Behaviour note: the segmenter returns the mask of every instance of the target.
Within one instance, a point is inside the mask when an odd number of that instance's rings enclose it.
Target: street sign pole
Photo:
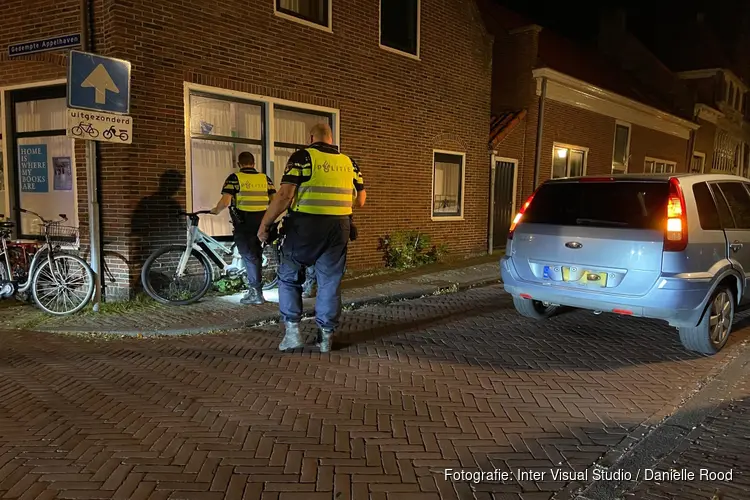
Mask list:
[[[101,286],[102,282],[100,268],[101,259],[100,254],[101,245],[100,238],[100,219],[98,193],[98,179],[96,166],[97,160],[96,149],[96,142],[91,140],[85,141],[86,147],[87,196],[88,200],[89,227],[90,245],[90,255],[91,267],[94,274],[95,286],[95,290],[93,298],[93,307],[94,311],[98,312],[100,308],[101,296]]]

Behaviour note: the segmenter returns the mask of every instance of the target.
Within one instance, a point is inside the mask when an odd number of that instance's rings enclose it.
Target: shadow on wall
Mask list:
[[[158,191],[143,198],[134,210],[131,222],[131,228],[132,232],[130,254],[131,258],[130,273],[130,296],[142,290],[140,275],[143,264],[150,254],[160,247],[171,244],[185,244],[185,219],[178,216],[179,212],[186,210],[176,198],[181,191],[184,185],[185,177],[182,172],[175,170],[169,170],[161,174]]]

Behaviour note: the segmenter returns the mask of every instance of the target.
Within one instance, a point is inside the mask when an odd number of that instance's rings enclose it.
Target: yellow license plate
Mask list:
[[[563,267],[562,272],[564,281],[586,286],[597,287],[606,287],[608,274],[605,272],[598,272],[587,270],[582,270],[577,268]]]

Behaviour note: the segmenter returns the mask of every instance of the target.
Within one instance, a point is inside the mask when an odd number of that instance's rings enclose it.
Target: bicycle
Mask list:
[[[11,234],[15,225],[0,213],[0,240],[2,248],[0,255],[0,298],[8,298],[31,291],[32,298],[38,307],[48,314],[60,316],[73,314],[84,308],[93,297],[95,285],[93,272],[87,263],[79,257],[60,250],[65,240],[71,237],[78,241],[78,229],[61,225],[68,220],[65,214],[59,214],[60,220],[53,221],[45,219],[35,212],[18,208],[20,212],[36,216],[41,222],[45,243],[28,244],[11,242]],[[25,262],[32,253],[31,262],[27,265],[12,267],[10,253],[22,253]],[[71,272],[74,265],[78,268]]]
[[[71,129],[71,132],[76,136],[83,136],[84,132],[93,138],[98,137],[99,133],[93,126],[91,123],[86,123],[82,121],[76,126]]]
[[[188,305],[200,300],[209,290],[216,277],[214,265],[219,269],[219,276],[246,277],[246,271],[234,244],[229,248],[203,232],[198,228],[200,215],[210,214],[210,210],[189,213],[182,212],[178,215],[187,217],[187,241],[185,245],[167,245],[156,250],[146,259],[141,272],[141,279],[145,292],[155,301],[169,305]],[[277,268],[280,261],[280,253],[278,240],[263,247],[262,268],[263,291],[274,287],[278,281]],[[232,263],[228,264],[224,259],[232,255]],[[163,263],[156,261],[165,258]]]
[[[106,139],[111,139],[116,136],[120,138],[121,141],[126,142],[129,138],[127,131],[122,129],[118,132],[114,126],[112,126],[103,132],[103,137]]]

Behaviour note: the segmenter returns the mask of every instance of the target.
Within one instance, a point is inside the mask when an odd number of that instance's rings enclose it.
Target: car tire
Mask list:
[[[542,302],[531,299],[527,299],[513,296],[513,301],[516,311],[521,315],[527,318],[537,320],[542,320],[547,319],[554,315],[558,311],[558,306],[544,306]]]
[[[706,355],[713,355],[719,352],[726,344],[730,335],[733,324],[736,304],[734,294],[729,287],[719,286],[714,292],[709,301],[700,323],[694,327],[682,327],[678,328],[680,339],[683,346],[688,350]]]

